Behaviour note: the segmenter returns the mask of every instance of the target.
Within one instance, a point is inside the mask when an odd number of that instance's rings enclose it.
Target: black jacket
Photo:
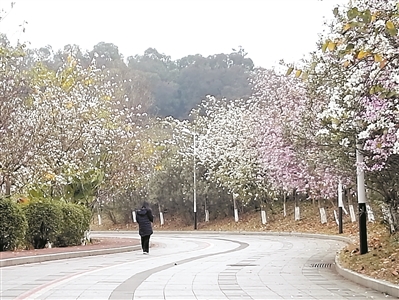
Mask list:
[[[139,235],[142,236],[147,236],[152,234],[153,232],[152,227],[153,217],[152,210],[144,207],[139,210],[136,211],[136,218],[137,222],[139,225]]]

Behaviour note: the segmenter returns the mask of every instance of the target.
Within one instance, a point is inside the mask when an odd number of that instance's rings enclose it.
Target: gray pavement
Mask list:
[[[297,236],[285,235],[210,233],[156,233],[152,236],[150,255],[144,255],[139,251],[65,259],[0,268],[1,284],[0,299],[155,299],[299,299],[394,299],[387,295],[345,279],[335,271],[335,253],[345,245],[344,241],[320,238],[308,235]],[[137,233],[118,234],[118,236],[137,237]]]

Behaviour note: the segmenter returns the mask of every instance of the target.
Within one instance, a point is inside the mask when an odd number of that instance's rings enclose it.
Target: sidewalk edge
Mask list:
[[[59,253],[51,254],[39,255],[31,256],[16,258],[12,258],[4,259],[0,260],[0,268],[5,267],[18,265],[25,264],[38,263],[55,260],[75,258],[90,256],[110,254],[132,251],[141,249],[139,245],[129,246],[114,248],[101,249],[80,251]]]

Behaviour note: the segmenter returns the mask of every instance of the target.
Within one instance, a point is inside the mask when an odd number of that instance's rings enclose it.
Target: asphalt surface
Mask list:
[[[345,241],[329,237],[305,235],[284,235],[229,233],[167,233],[157,232],[152,236],[150,254],[144,256],[137,246],[121,249],[121,252],[110,254],[101,253],[61,257],[46,261],[41,261],[36,257],[36,261],[18,261],[23,264],[0,267],[1,290],[0,299],[168,299],[395,299],[382,292],[363,286],[345,278],[354,275],[341,268],[337,270],[346,277],[337,274],[335,259],[336,252],[345,245]],[[106,235],[130,237],[137,237],[137,233],[110,233],[92,233],[93,237]],[[389,294],[399,297],[394,288]],[[375,282],[366,278],[370,284]],[[383,284],[386,288],[391,286]]]

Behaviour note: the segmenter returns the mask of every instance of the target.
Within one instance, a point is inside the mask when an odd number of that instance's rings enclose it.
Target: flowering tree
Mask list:
[[[253,98],[257,105],[255,114],[258,116],[257,139],[258,150],[268,181],[272,183],[273,188],[277,190],[281,189],[286,191],[295,190],[305,192],[316,197],[333,197],[336,193],[337,179],[345,173],[338,163],[336,158],[326,151],[316,137],[317,130],[320,126],[315,118],[314,111],[320,108],[320,101],[313,99],[308,95],[305,84],[298,79],[284,76],[269,70],[258,70],[253,80],[254,91]]]
[[[142,132],[149,127],[146,114],[138,107],[125,106],[114,96],[115,84],[107,80],[103,73],[94,64],[83,66],[71,55],[67,56],[61,67],[54,71],[39,61],[30,68],[26,64],[25,51],[5,45],[2,49],[3,86],[0,129],[2,134],[1,145],[1,173],[3,182],[8,181],[7,189],[10,194],[11,181],[15,191],[33,190],[36,196],[62,197],[66,200],[83,201],[88,204],[93,200],[101,185],[107,184],[109,190],[115,191],[130,185],[138,172],[137,164],[143,164],[143,157],[138,163],[136,155],[146,142],[140,143],[140,139],[144,140]]]
[[[0,87],[1,92],[0,109],[0,185],[5,193],[10,196],[12,184],[21,184],[21,181],[16,174],[22,172],[24,167],[32,160],[34,154],[34,150],[31,146],[34,138],[31,133],[37,131],[37,123],[31,119],[30,112],[26,110],[25,104],[30,90],[29,82],[25,74],[24,53],[22,47],[12,47],[6,42],[0,46],[0,79],[2,83]]]
[[[360,0],[354,0],[347,6],[338,7],[334,9],[334,19],[330,25],[330,30],[322,38],[319,51],[315,53],[313,68],[309,73],[310,88],[315,93],[324,95],[326,104],[319,116],[322,126],[318,134],[326,141],[338,143],[353,153],[357,143],[361,143],[365,156],[365,167],[368,171],[369,187],[377,189],[383,196],[386,201],[393,205],[393,211],[397,210],[399,196],[397,187],[399,159],[399,147],[398,96],[399,80],[397,76],[399,63],[398,36],[397,29],[399,25],[398,12],[399,8],[396,1]]]
[[[213,180],[225,188],[233,195],[237,195],[242,202],[248,202],[254,198],[258,188],[264,184],[258,185],[264,180],[260,175],[260,170],[257,158],[257,151],[255,145],[255,138],[253,130],[255,119],[251,109],[252,102],[240,99],[228,101],[225,99],[217,99],[213,97],[208,97],[202,104],[200,111],[196,114],[203,115],[195,120],[198,134],[196,154],[200,163],[206,167],[208,180]]]
[[[337,7],[334,11],[335,19],[331,26],[331,32],[324,37],[321,47],[314,60],[317,64],[315,71],[316,85],[318,89],[323,89],[325,94],[328,98],[328,105],[320,116],[326,125],[321,134],[337,135],[342,132],[341,139],[342,144],[354,143],[356,139],[364,142],[365,150],[370,152],[368,163],[370,169],[382,169],[388,157],[398,153],[397,126],[397,97],[398,81],[396,77],[398,62],[397,14],[398,8],[395,1],[379,1],[359,0],[352,2],[352,7]]]
[[[32,177],[28,179],[36,184],[47,184],[51,187],[50,192],[53,196],[64,193],[61,187],[71,182],[72,178],[78,180],[91,174],[96,177],[100,176],[96,170],[100,168],[101,154],[107,151],[110,139],[106,134],[111,123],[109,115],[112,92],[112,87],[103,81],[94,67],[84,68],[70,55],[68,59],[56,73],[39,63],[35,65],[31,72],[31,80],[32,92],[26,109],[30,111],[31,118],[41,125],[34,135],[36,140],[35,145],[37,149],[34,163],[29,167]]]
[[[232,194],[238,196],[243,203],[247,203],[255,198],[273,194],[282,190],[289,192],[293,190],[305,192],[314,197],[330,198],[336,196],[336,190],[339,178],[344,176],[346,169],[341,169],[337,157],[326,151],[315,137],[320,126],[314,114],[310,109],[318,109],[323,106],[308,96],[306,86],[302,81],[277,74],[273,71],[260,69],[255,71],[252,78],[253,94],[249,100],[235,100],[217,99],[213,97],[208,97],[197,111],[192,112],[195,118],[196,156],[200,163],[205,167],[207,180],[216,182],[225,188]]]

